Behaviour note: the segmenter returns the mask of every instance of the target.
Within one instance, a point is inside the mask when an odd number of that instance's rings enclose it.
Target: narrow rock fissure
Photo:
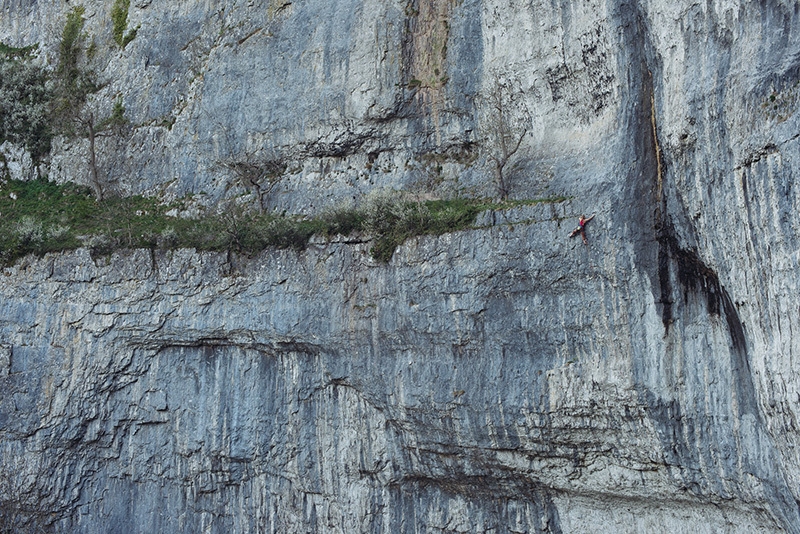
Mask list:
[[[745,327],[727,290],[720,282],[718,274],[702,260],[698,252],[681,246],[678,234],[669,216],[667,197],[664,190],[664,172],[661,148],[659,144],[655,94],[652,72],[647,69],[646,89],[649,93],[650,122],[656,169],[655,197],[656,201],[654,225],[658,244],[658,277],[660,288],[660,313],[666,336],[670,336],[670,327],[676,319],[676,291],[681,291],[684,309],[688,304],[690,293],[705,297],[707,314],[724,319],[730,339],[730,351],[732,379],[735,389],[736,406],[739,418],[749,417],[765,450],[751,451],[737,438],[743,450],[742,460],[746,471],[756,474],[764,481],[764,492],[773,514],[789,532],[800,532],[796,526],[800,508],[786,482],[782,466],[758,406],[757,394],[752,374]],[[688,444],[687,437],[679,433],[672,436],[661,436],[667,452],[669,443],[680,446],[675,452],[681,465],[691,465],[697,455]],[[651,408],[665,405],[662,400],[647,392]],[[681,411],[680,402],[672,400],[673,410]],[[674,420],[670,413],[664,413],[668,420]]]

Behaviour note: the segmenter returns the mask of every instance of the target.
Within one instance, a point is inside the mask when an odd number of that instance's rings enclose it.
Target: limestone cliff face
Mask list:
[[[139,32],[123,51],[111,46],[107,3],[86,2],[87,30],[99,41],[98,63],[109,84],[91,105],[101,108],[121,96],[135,126],[128,138],[111,140],[100,151],[108,183],[120,192],[193,193],[214,204],[247,192],[266,208],[310,212],[384,186],[434,194],[495,194],[490,156],[497,154],[492,94],[505,98],[504,123],[525,135],[505,174],[513,197],[570,194],[571,201],[483,214],[478,230],[408,241],[387,265],[370,260],[366,243],[321,240],[302,253],[268,251],[253,260],[224,254],[125,252],[94,259],[85,251],[24,260],[3,273],[0,289],[0,497],[63,532],[800,532],[799,336],[798,200],[800,13],[795,2],[687,2],[348,1],[134,3],[128,21]],[[16,45],[54,41],[66,3],[5,0],[0,5],[0,40]],[[66,139],[55,147],[48,172],[59,179],[84,180],[85,146]],[[579,213],[596,212],[587,247],[566,237]],[[276,171],[249,186],[237,172],[245,163]]]

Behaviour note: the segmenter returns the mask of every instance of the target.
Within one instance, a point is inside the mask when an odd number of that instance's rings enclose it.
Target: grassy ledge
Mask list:
[[[482,199],[458,198],[447,200],[414,201],[394,191],[371,195],[358,209],[349,207],[326,211],[314,218],[248,212],[242,210],[185,219],[173,215],[186,207],[188,199],[162,205],[154,199],[138,196],[97,201],[89,189],[71,184],[57,184],[45,180],[23,181],[7,180],[0,187],[0,263],[9,265],[22,256],[33,253],[37,255],[85,247],[95,254],[106,254],[125,248],[175,249],[180,248],[214,251],[233,250],[250,256],[269,248],[305,249],[312,235],[330,236],[363,233],[375,239],[371,253],[376,260],[388,262],[397,246],[413,236],[431,234],[436,235],[471,228],[480,212],[490,209],[504,209],[521,205],[564,201],[565,197],[497,203]]]

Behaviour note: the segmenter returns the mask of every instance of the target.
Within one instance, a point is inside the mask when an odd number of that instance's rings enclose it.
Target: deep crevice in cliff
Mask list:
[[[707,314],[711,317],[723,318],[730,340],[730,370],[734,387],[736,416],[743,421],[748,417],[753,431],[759,435],[760,450],[748,450],[738,432],[735,438],[742,450],[739,468],[756,475],[764,482],[763,490],[771,512],[789,532],[800,532],[796,526],[800,509],[785,479],[784,470],[758,405],[758,398],[751,367],[745,328],[729,293],[722,284],[716,271],[703,261],[698,250],[680,245],[682,240],[673,220],[674,214],[670,213],[668,198],[669,190],[659,141],[654,81],[651,69],[646,69],[644,89],[650,95],[646,100],[651,142],[650,162],[654,168],[654,225],[657,248],[657,264],[656,268],[659,293],[657,302],[666,338],[681,336],[680,332],[671,332],[670,325],[682,318],[693,305],[690,298],[693,294],[704,300]],[[701,463],[703,453],[692,446],[694,430],[688,432],[675,422],[685,420],[681,415],[683,411],[680,399],[665,400],[646,388],[643,392],[655,421],[661,429],[660,436],[666,454],[677,465],[688,466]],[[688,488],[699,495],[708,491],[704,486],[714,482],[704,477],[698,479],[682,471],[682,477]],[[691,236],[697,231],[691,226],[685,229]],[[722,496],[727,492],[720,487],[715,490]]]
[[[658,245],[658,276],[660,287],[661,318],[667,335],[673,321],[674,289],[670,275],[672,264],[676,269],[677,279],[683,292],[684,305],[687,301],[689,292],[699,292],[704,294],[707,304],[707,310],[710,315],[719,316],[723,311],[734,351],[742,352],[746,363],[747,356],[746,339],[743,325],[727,291],[721,284],[717,273],[703,261],[697,251],[681,247],[678,235],[671,221],[664,186],[664,176],[665,172],[658,132],[658,127],[654,85],[652,71],[648,68],[644,88],[649,94],[649,113],[655,172],[655,226]]]

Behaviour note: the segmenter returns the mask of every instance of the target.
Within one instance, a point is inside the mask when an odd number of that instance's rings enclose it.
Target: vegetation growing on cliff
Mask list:
[[[100,90],[103,84],[99,80],[91,67],[90,69],[93,43],[87,44],[90,39],[83,31],[84,23],[84,8],[79,6],[72,9],[67,15],[59,48],[58,63],[54,72],[53,97],[55,103],[52,114],[58,133],[70,137],[84,137],[88,142],[88,169],[95,196],[101,201],[106,194],[106,184],[102,181],[97,155],[97,142],[100,137],[121,133],[120,129],[128,123],[124,115],[125,109],[120,99],[116,99],[111,115],[104,117],[98,113],[95,105],[91,105],[90,96]]]
[[[88,141],[88,158],[87,165],[95,195],[100,200],[105,194],[106,184],[102,183],[96,145],[98,138],[110,135],[119,135],[128,123],[121,99],[117,99],[110,114],[101,113],[96,102],[91,102],[91,96],[102,88],[103,84],[97,77],[92,66],[94,43],[84,29],[85,8],[76,5],[67,13],[58,45],[56,65],[50,70],[37,59],[37,46],[18,48],[0,43],[0,143],[7,141],[26,147],[37,164],[49,153],[54,136],[61,135],[67,138],[81,137]],[[125,32],[128,2],[117,0],[112,11],[115,33],[118,29],[118,20],[123,22],[121,31]],[[126,35],[124,39],[133,38],[134,31]]]
[[[34,159],[39,159],[50,151],[52,133],[50,117],[51,107],[51,95],[47,85],[48,77],[44,69],[35,63],[37,47],[14,48],[0,42],[0,143],[8,141],[24,146],[31,154]]]
[[[393,192],[380,192],[370,198],[363,210],[364,227],[377,237],[371,252],[374,258],[383,261],[389,261],[397,247],[409,238],[420,235],[439,235],[449,232],[466,229],[472,226],[478,213],[495,206],[487,201],[463,198],[444,200],[415,201]]]
[[[123,48],[136,37],[138,27],[126,33],[127,27],[127,21],[130,4],[130,0],[115,0],[111,10],[112,28],[112,33],[115,41],[119,46]]]
[[[283,248],[304,249],[313,235],[329,236],[360,233],[373,240],[372,256],[377,260],[388,261],[399,244],[414,236],[452,232],[473,227],[477,214],[484,210],[513,207],[514,203],[493,203],[484,199],[414,200],[397,192],[383,192],[371,196],[358,208],[348,207],[327,211],[316,217],[303,217],[260,213],[234,209],[193,218],[177,217],[177,213],[185,208],[189,198],[165,206],[152,198],[138,196],[97,200],[89,189],[71,184],[60,185],[44,180],[26,182],[9,180],[0,189],[0,263],[9,264],[23,256],[86,247],[101,255],[124,248],[227,250],[253,255],[267,248]],[[559,197],[516,203],[555,202],[565,200]]]
[[[58,48],[58,62],[51,72],[37,58],[37,46],[15,48],[0,42],[0,143],[7,140],[25,147],[36,162],[50,152],[53,137],[58,134],[75,135],[75,120],[86,101],[87,95],[97,90],[97,85],[89,72],[81,67],[86,36],[83,31],[84,21],[84,7],[76,6],[67,14]]]

